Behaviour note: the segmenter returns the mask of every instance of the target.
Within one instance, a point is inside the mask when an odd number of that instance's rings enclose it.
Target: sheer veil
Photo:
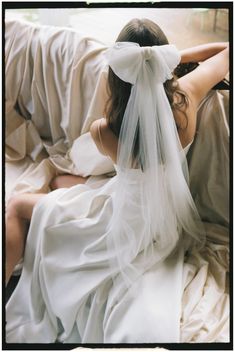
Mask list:
[[[187,239],[187,242],[202,245],[204,240],[204,231],[196,208],[188,187],[188,172],[185,154],[180,143],[173,115],[163,84],[166,80],[171,79],[173,71],[180,61],[180,55],[175,46],[170,45],[143,47],[131,42],[119,42],[106,51],[106,56],[109,65],[115,74],[124,81],[132,84],[131,92],[124,115],[119,138],[117,162],[117,185],[115,194],[113,198],[113,214],[109,224],[107,242],[109,252],[113,254],[110,264],[116,273],[121,272],[128,286],[137,275],[151,265],[165,259],[173,250],[181,238]]]

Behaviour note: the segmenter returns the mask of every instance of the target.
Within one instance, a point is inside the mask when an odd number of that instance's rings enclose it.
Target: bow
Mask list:
[[[133,84],[135,84],[141,69],[144,69],[145,65],[149,65],[153,76],[156,82],[163,83],[167,80],[172,78],[172,73],[174,69],[180,62],[180,56],[179,52],[174,45],[152,46],[140,47],[139,44],[131,42],[118,42],[106,51],[106,57],[109,65],[115,74],[124,81]]]

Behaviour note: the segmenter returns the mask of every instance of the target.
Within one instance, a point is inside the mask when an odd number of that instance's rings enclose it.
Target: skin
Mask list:
[[[200,66],[193,71],[179,79],[179,88],[185,92],[189,99],[189,104],[185,111],[187,115],[188,121],[187,127],[184,126],[185,120],[185,115],[177,110],[173,111],[176,122],[183,129],[179,129],[179,137],[183,148],[187,146],[194,138],[196,127],[197,110],[200,103],[214,85],[221,81],[226,75],[229,69],[229,52],[228,43],[211,43],[187,49],[181,51],[181,63],[194,62],[201,62]],[[6,265],[5,282],[8,283],[15,266],[23,256],[28,225],[31,218],[34,206],[46,194],[25,194],[14,196],[8,203],[6,213]],[[91,136],[96,144],[98,149],[102,154],[107,155],[116,163],[118,142],[118,138],[114,134],[109,127],[105,118],[93,122],[90,129]],[[53,179],[51,183],[51,189],[64,188],[70,187],[76,184],[80,184],[85,183],[87,179],[80,176],[66,175],[61,175]],[[98,131],[98,125],[100,125],[101,140]],[[178,98],[176,94],[174,98],[176,102]]]

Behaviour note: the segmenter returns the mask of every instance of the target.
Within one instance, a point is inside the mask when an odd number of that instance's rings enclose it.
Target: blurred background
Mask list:
[[[228,16],[228,9],[222,9],[194,8],[187,9],[171,8],[166,9],[150,8],[135,8],[86,8],[52,9],[6,9],[5,16],[6,19],[14,19],[28,21],[37,24],[60,26],[74,29],[82,34],[96,38],[110,46],[116,39],[120,31],[127,22],[133,18],[149,18],[158,24],[162,29],[168,38],[169,42],[176,45],[180,49],[203,43],[221,41],[228,41],[229,37]]]

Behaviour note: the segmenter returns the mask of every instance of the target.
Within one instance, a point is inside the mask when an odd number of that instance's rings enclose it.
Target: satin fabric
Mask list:
[[[7,327],[7,343],[51,343],[56,342],[109,343],[127,342],[132,343],[155,342],[180,342],[181,296],[184,250],[181,244],[168,259],[142,272],[136,280],[132,288],[134,295],[129,295],[121,275],[117,275],[113,287],[112,270],[109,264],[110,254],[107,248],[107,227],[112,211],[117,175],[102,186],[97,189],[87,185],[80,185],[67,189],[60,189],[50,193],[38,203],[34,209],[26,244],[23,271],[19,282],[7,305],[6,311]],[[141,171],[132,169],[128,177],[130,191],[127,196],[133,200],[134,208],[129,210],[130,221],[135,220],[136,232],[140,231],[143,219],[137,219],[140,212],[136,197],[138,197],[138,184],[135,179],[142,176]],[[136,262],[141,261],[141,253],[136,257]]]

